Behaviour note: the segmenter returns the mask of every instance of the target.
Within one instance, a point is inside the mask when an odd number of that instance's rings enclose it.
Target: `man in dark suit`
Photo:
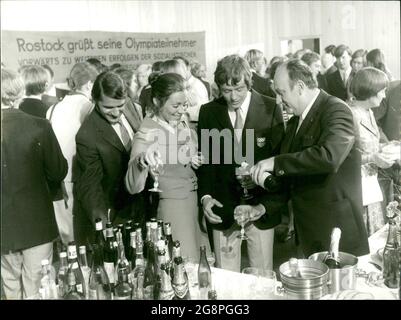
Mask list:
[[[293,207],[296,235],[303,253],[307,257],[313,253],[328,250],[330,243],[330,235],[333,228],[338,226],[342,231],[339,250],[359,256],[367,254],[369,250],[367,235],[362,216],[362,200],[360,166],[360,156],[354,145],[355,140],[352,113],[348,106],[340,100],[327,94],[317,88],[310,69],[301,61],[289,60],[279,67],[274,79],[275,87],[283,102],[295,115],[288,122],[286,134],[281,147],[280,155],[261,161],[251,170],[254,182],[269,189],[271,179],[265,179],[271,172],[282,181]]]
[[[6,299],[38,298],[41,275],[41,259],[48,259],[51,265],[53,254],[53,241],[59,236],[49,187],[49,183],[61,183],[67,173],[67,162],[63,155],[55,135],[50,124],[47,120],[29,115],[20,110],[14,108],[18,97],[23,95],[24,84],[18,74],[6,69],[1,69],[1,84],[2,110],[1,165],[2,169],[1,180],[1,274]]]
[[[272,96],[269,79],[259,75],[264,73],[266,69],[266,65],[265,60],[263,54],[260,50],[255,49],[251,49],[245,54],[245,58],[249,64],[251,68],[252,74],[252,89],[253,89],[260,94],[267,96]]]
[[[345,101],[349,98],[348,95],[347,88],[348,82],[352,69],[350,64],[351,60],[352,53],[349,47],[345,45],[340,45],[336,47],[334,54],[336,58],[336,62],[337,70],[334,72],[326,76],[327,82],[327,92],[331,95],[335,96]]]
[[[215,74],[215,82],[219,87],[222,97],[202,106],[199,118],[198,136],[202,152],[206,160],[206,164],[199,168],[198,192],[209,232],[213,234],[214,249],[218,266],[227,269],[239,271],[241,259],[240,248],[241,241],[237,237],[240,232],[238,224],[242,218],[239,211],[244,211],[252,216],[251,220],[245,226],[246,235],[251,239],[247,242],[251,266],[272,269],[272,250],[274,234],[273,227],[279,224],[281,220],[280,213],[282,202],[277,202],[274,194],[267,196],[267,192],[246,180],[241,184],[237,181],[236,174],[238,168],[244,160],[251,165],[259,160],[276,154],[284,133],[283,122],[281,111],[273,99],[261,95],[251,89],[251,70],[246,60],[236,55],[226,56],[219,62]],[[255,197],[249,204],[240,205],[240,200],[244,187],[249,188],[248,192]]]
[[[324,76],[328,76],[329,74],[333,73],[338,70],[337,69],[335,65],[336,59],[334,55],[335,49],[335,45],[329,45],[325,47],[325,48],[321,58],[322,66],[322,73]]]
[[[111,215],[110,220],[115,223],[119,223],[129,219],[133,219],[139,222],[142,205],[142,195],[131,196],[126,190],[124,184],[124,177],[126,173],[130,154],[131,141],[134,133],[132,125],[133,120],[125,109],[127,96],[125,85],[120,76],[113,72],[105,72],[97,77],[94,83],[92,91],[92,98],[96,105],[94,109],[82,125],[76,136],[77,154],[77,169],[73,171],[74,191],[77,202],[74,208],[74,234],[78,243],[85,244],[89,241],[93,241],[95,221],[96,217],[102,219],[105,226],[108,210],[111,209]]]

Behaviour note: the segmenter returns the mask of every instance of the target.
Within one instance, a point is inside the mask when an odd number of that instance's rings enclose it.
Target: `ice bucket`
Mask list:
[[[347,290],[351,289],[352,290],[356,288],[356,282],[358,273],[357,268],[358,258],[354,255],[342,252],[339,252],[339,261],[341,266],[344,266],[340,269],[329,269],[329,284],[328,282],[329,293],[333,293],[338,291]],[[314,261],[318,261],[323,262],[323,261],[327,254],[327,250],[326,252],[320,252],[312,254],[309,258]]]
[[[328,289],[327,285],[329,278],[329,268],[322,262],[309,259],[298,259],[298,269],[302,277],[295,277],[291,276],[291,272],[288,261],[280,265],[279,269],[281,281],[283,286],[282,290],[288,299],[311,300],[320,298],[328,293]]]

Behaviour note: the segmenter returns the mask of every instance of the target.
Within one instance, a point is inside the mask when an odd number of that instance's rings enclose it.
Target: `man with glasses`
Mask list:
[[[94,234],[95,218],[101,218],[104,226],[107,219],[108,210],[110,209],[110,220],[117,224],[129,219],[138,220],[143,205],[141,195],[131,196],[124,188],[124,178],[127,168],[130,155],[131,143],[134,133],[133,126],[135,122],[131,114],[125,110],[127,95],[125,84],[120,76],[113,72],[106,72],[99,75],[94,83],[92,91],[92,98],[96,106],[81,127],[76,136],[77,154],[77,167],[72,177],[75,181],[74,192],[76,194],[77,204],[74,208],[74,224],[76,240],[79,244],[87,244],[86,241],[92,241]]]
[[[205,157],[206,163],[199,168],[198,183],[198,191],[209,234],[213,239],[214,250],[218,267],[239,272],[241,260],[241,249],[240,228],[238,224],[242,219],[241,211],[250,217],[249,222],[243,225],[247,237],[248,253],[251,266],[266,269],[273,269],[273,249],[274,227],[280,223],[282,207],[277,207],[275,194],[268,195],[264,190],[246,179],[239,183],[236,174],[243,161],[238,155],[243,155],[249,165],[262,159],[277,154],[280,143],[284,134],[283,120],[280,109],[272,98],[263,96],[251,89],[252,72],[248,63],[245,59],[237,55],[230,55],[219,61],[215,73],[215,82],[219,87],[222,97],[202,106],[199,114],[198,137],[202,153]],[[244,193],[244,187],[253,198],[242,206],[240,200]]]

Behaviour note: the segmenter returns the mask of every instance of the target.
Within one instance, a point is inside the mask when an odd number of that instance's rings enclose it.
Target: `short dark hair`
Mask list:
[[[117,99],[125,99],[127,96],[127,91],[123,79],[116,73],[112,71],[107,71],[100,74],[96,79],[93,86],[92,91],[92,97],[93,101],[97,102],[101,100],[102,96],[106,96],[110,98]]]
[[[157,61],[153,63],[152,66],[152,72],[155,72],[160,71],[161,67],[163,63],[163,61]]]
[[[94,58],[90,58],[85,61],[93,65],[94,66],[95,66],[99,73],[101,73],[105,70],[103,70],[103,65],[98,59]]]
[[[341,44],[335,48],[334,55],[336,58],[340,58],[344,53],[345,51],[349,54],[350,58],[352,56],[352,52],[350,48],[347,46],[343,44]]]
[[[353,96],[358,100],[363,101],[368,99],[374,96],[379,92],[388,86],[389,80],[386,74],[382,71],[376,68],[372,67],[366,67],[359,70],[354,76],[351,81],[350,90]]]
[[[235,85],[243,79],[249,90],[252,86],[252,74],[249,63],[243,58],[238,55],[229,55],[218,61],[216,69],[214,75],[214,79],[219,88],[224,84],[228,85],[231,80],[231,85]]]
[[[282,63],[280,67],[285,67],[288,73],[290,81],[290,88],[292,89],[297,81],[301,81],[305,83],[305,84],[309,89],[313,89],[317,87],[317,83],[314,79],[312,71],[306,63],[299,59],[291,59]]]
[[[334,51],[335,53],[336,46],[331,44],[324,48],[324,51],[329,54],[329,53],[333,55],[334,57]]]
[[[29,65],[21,69],[21,74],[25,84],[25,93],[27,96],[43,94],[46,90],[46,84],[48,83],[49,77],[46,69],[41,66],[37,65]]]
[[[124,82],[125,86],[128,88],[131,86],[134,73],[132,70],[123,67],[119,67],[114,70],[113,71],[121,77]]]
[[[109,68],[110,71],[112,71],[122,67],[123,66],[119,63],[116,63],[112,64]]]
[[[366,58],[367,62],[369,62],[371,66],[380,70],[384,72],[386,72],[385,64],[384,59],[384,55],[382,51],[381,50],[377,48],[372,50],[367,53]]]
[[[172,94],[177,92],[181,92],[186,90],[185,80],[181,75],[174,73],[166,73],[160,74],[155,76],[155,78],[151,83],[151,99],[155,98],[159,101],[161,106],[163,106],[170,96]],[[156,115],[160,111],[160,107],[152,103],[151,107]]]
[[[71,90],[75,90],[79,89],[84,85],[90,81],[94,82],[99,73],[98,72],[96,68],[91,64],[87,62],[79,62],[74,65],[71,70],[70,73],[69,77],[67,78],[67,82]]]
[[[180,67],[182,68],[179,62],[175,59],[170,59],[172,60],[167,60],[162,63],[160,67],[160,72],[163,73],[170,73],[171,71],[171,69],[175,69],[176,67]]]
[[[309,66],[313,63],[317,61],[320,61],[320,55],[315,52],[308,52],[304,54],[301,59],[303,61]]]
[[[185,58],[181,56],[175,56],[174,55],[173,60],[180,60],[184,62],[187,68],[191,67],[190,66],[190,62]]]

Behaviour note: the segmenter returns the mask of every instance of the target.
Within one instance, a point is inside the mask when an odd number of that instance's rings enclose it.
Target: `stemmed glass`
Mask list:
[[[245,162],[243,162],[240,167],[237,168],[236,173],[237,177],[240,182],[240,183],[246,180],[251,180],[250,166]],[[247,189],[245,188],[243,188],[243,193],[241,197],[242,200],[248,200],[253,198],[254,197],[250,194],[249,194]]]
[[[239,218],[237,221],[237,222],[241,227],[240,234],[236,237],[242,240],[247,240],[249,239],[247,235],[245,233],[245,222],[248,217],[249,219],[249,215],[248,211],[239,208],[237,214],[239,214]]]
[[[154,192],[162,192],[162,191],[159,187],[159,176],[164,173],[164,167],[162,162],[160,161],[159,161],[154,165],[150,166],[150,170],[154,179],[154,181],[153,188],[149,189],[149,191]]]

